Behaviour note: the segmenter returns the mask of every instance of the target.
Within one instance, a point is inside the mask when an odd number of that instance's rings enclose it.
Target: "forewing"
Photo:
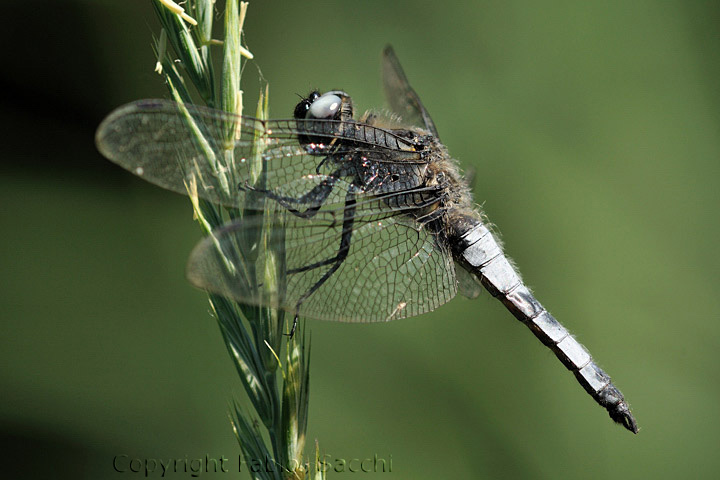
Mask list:
[[[337,184],[323,209],[312,218],[304,219],[284,212],[248,217],[219,229],[195,247],[188,262],[188,279],[197,287],[246,303],[279,307],[294,312],[297,304],[334,265],[325,261],[337,257],[344,234],[351,230],[348,255],[326,282],[304,300],[299,309],[299,315],[311,318],[351,322],[373,322],[413,316],[433,310],[454,297],[457,288],[453,261],[446,245],[437,244],[433,234],[406,215],[389,209],[379,200],[358,195],[354,207],[346,204],[351,184]],[[268,271],[266,261],[280,254],[284,256],[286,284],[277,295],[263,295],[264,272]],[[254,238],[259,229],[269,229],[276,232],[275,240],[253,245],[242,244],[248,238]],[[305,182],[307,190],[322,180],[318,176],[296,181],[293,189],[301,190],[299,184]],[[346,218],[352,213],[354,220],[350,226]]]
[[[228,206],[238,206],[245,198],[243,186],[252,185],[273,189],[306,175],[317,173],[330,173],[345,162],[352,166],[353,159],[364,157],[371,165],[392,162],[421,163],[425,162],[408,141],[389,131],[354,122],[318,120],[262,120],[228,114],[221,111],[163,100],[141,100],[118,108],[102,122],[96,135],[96,142],[101,153],[124,168],[154,184],[182,194],[187,194],[188,184],[196,185],[199,197]],[[304,147],[298,143],[298,135],[311,135],[315,143]],[[333,161],[324,161],[331,153]],[[354,173],[347,169],[343,173],[347,175]]]
[[[434,136],[439,138],[435,125],[416,92],[412,89],[392,47],[388,45],[384,50],[382,63],[384,88],[387,100],[391,108],[405,123],[416,126],[428,131]]]

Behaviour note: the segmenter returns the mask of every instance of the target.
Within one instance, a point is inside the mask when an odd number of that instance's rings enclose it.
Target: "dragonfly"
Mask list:
[[[639,428],[622,393],[586,350],[537,300],[507,256],[481,210],[473,202],[470,189],[458,165],[441,142],[436,126],[405,74],[391,46],[382,55],[383,82],[391,113],[370,111],[356,118],[352,98],[342,90],[314,91],[299,101],[289,119],[265,119],[233,115],[222,111],[163,100],[140,100],[116,109],[100,125],[95,139],[100,152],[113,162],[156,185],[186,195],[190,189],[201,199],[223,206],[267,212],[270,203],[278,213],[240,217],[215,230],[193,250],[188,263],[188,278],[193,285],[242,303],[281,308],[294,314],[293,333],[299,317],[348,322],[376,322],[411,317],[435,310],[460,292],[475,298],[484,287],[549,348],[612,419],[635,434]],[[252,245],[258,250],[281,247],[285,257],[286,284],[281,295],[259,295],[257,286],[233,272],[241,262],[233,257],[240,239],[250,237],[262,227],[283,231],[266,245]]]

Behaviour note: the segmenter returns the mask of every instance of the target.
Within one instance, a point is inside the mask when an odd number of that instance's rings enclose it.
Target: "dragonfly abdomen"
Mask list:
[[[476,220],[465,232],[459,235],[456,257],[459,263],[472,273],[477,275],[483,285],[493,296],[497,298],[547,346],[553,351],[561,362],[572,372],[583,387],[596,401],[608,411],[612,419],[634,433],[638,432],[638,427],[621,392],[613,384],[609,376],[595,363],[587,350],[545,309],[524,284],[493,235],[486,226]]]

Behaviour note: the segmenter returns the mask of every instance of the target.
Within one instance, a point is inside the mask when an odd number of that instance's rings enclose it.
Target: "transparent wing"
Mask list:
[[[412,89],[392,47],[389,45],[384,48],[382,61],[383,81],[387,100],[392,110],[401,117],[404,122],[421,128],[428,131],[434,136],[439,138],[435,125],[416,92]]]
[[[352,185],[339,182],[323,208],[312,218],[299,218],[281,210],[275,213],[247,217],[219,229],[196,246],[189,259],[187,273],[189,280],[197,287],[246,303],[278,307],[294,312],[300,301],[299,314],[310,318],[351,322],[384,321],[418,315],[432,310],[453,298],[457,290],[453,260],[446,246],[436,241],[432,232],[401,212],[388,209],[381,199],[352,194]],[[287,284],[272,296],[263,294],[264,273],[271,270],[267,262],[277,263],[283,261]],[[296,190],[310,189],[321,180],[317,176],[294,181]],[[345,245],[347,251],[336,271],[313,292],[314,287],[336,265],[334,261]],[[265,237],[257,234],[262,230],[274,233]],[[355,202],[348,204],[348,191]],[[265,240],[247,242],[261,237]]]
[[[255,185],[261,179],[263,188],[273,189],[305,175],[337,172],[341,175],[353,177],[359,157],[370,167],[369,174],[383,165],[397,165],[400,161],[406,169],[414,165],[418,169],[427,162],[408,140],[386,130],[359,123],[322,120],[266,120],[232,115],[221,111],[163,100],[141,100],[118,108],[103,121],[96,134],[96,143],[102,154],[124,168],[154,184],[185,195],[189,182],[196,183],[199,197],[224,205],[236,206],[246,198],[241,187],[247,184]],[[298,143],[299,135],[314,140],[311,145],[303,146]]]
[[[460,265],[456,263],[455,265],[455,269],[459,293],[466,297],[472,299],[479,297],[483,290],[483,288],[478,278],[471,274]]]

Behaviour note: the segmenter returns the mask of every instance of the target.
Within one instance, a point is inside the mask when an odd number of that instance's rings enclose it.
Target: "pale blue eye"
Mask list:
[[[340,97],[334,94],[326,93],[312,103],[308,111],[306,118],[325,119],[332,118],[340,108],[342,101]]]

